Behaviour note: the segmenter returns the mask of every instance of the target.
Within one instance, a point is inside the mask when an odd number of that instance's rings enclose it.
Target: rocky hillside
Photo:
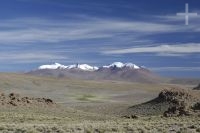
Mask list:
[[[172,116],[173,116],[192,115],[197,113],[200,108],[200,93],[193,91],[186,90],[178,88],[173,88],[169,89],[165,89],[159,93],[158,97],[146,103],[145,103],[128,108],[128,111],[127,111],[129,115],[137,114],[138,115],[163,115],[167,117]]]

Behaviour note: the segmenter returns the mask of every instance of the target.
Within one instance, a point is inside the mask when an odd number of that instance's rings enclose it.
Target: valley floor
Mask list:
[[[137,118],[130,119],[122,117],[125,110],[129,107],[138,104],[146,102],[155,98],[161,90],[172,86],[176,86],[188,88],[192,88],[194,85],[183,85],[161,84],[153,84],[137,83],[114,81],[94,81],[66,79],[59,78],[41,77],[19,74],[4,74],[0,74],[0,85],[1,91],[7,94],[13,92],[18,93],[23,96],[36,97],[44,97],[53,99],[58,105],[51,107],[25,107],[21,106],[11,107],[0,107],[0,132],[7,133],[52,133],[67,133],[65,132],[74,133],[126,133],[143,133],[147,132],[158,133],[170,132],[185,133],[200,132],[200,116],[180,117],[166,118],[160,115],[154,116],[137,116]]]

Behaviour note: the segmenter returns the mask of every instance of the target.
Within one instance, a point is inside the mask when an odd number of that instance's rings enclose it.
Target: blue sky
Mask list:
[[[34,69],[43,64],[48,64],[58,62],[66,65],[76,63],[85,63],[98,66],[111,63],[116,61],[127,62],[132,62],[141,66],[145,66],[150,69],[165,76],[193,77],[200,77],[200,1],[196,0],[148,0],[60,0],[1,0],[0,9],[0,71],[18,71],[22,72]],[[199,16],[190,18],[189,26],[185,26],[185,21],[183,16],[175,16],[179,12],[184,12],[185,3],[189,3],[190,12],[197,12]]]

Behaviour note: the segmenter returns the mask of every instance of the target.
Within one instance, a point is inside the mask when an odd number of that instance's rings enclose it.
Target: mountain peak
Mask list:
[[[137,64],[129,63],[115,62],[107,66],[103,66],[103,68],[110,68],[114,67],[121,68],[129,68],[134,69],[138,69],[142,68],[136,65]]]
[[[129,63],[126,63],[124,64],[126,68],[127,67],[135,69],[139,69],[142,68],[136,65],[137,64]]]

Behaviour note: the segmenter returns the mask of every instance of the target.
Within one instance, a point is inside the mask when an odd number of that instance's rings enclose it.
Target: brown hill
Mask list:
[[[154,99],[150,101],[139,105],[133,106],[127,109],[128,116],[129,115],[163,115],[167,117],[170,116],[174,116],[189,115],[193,114],[198,110],[200,109],[199,107],[200,97],[199,99],[200,93],[196,92],[197,91],[186,90],[178,88],[172,88],[170,89],[166,89],[160,92],[157,98]]]

